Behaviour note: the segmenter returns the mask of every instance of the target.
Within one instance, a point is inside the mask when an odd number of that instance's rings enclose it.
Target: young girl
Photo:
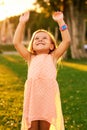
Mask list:
[[[30,42],[29,47],[28,49],[25,48],[23,44],[21,44],[25,25],[29,18],[29,12],[24,13],[20,18],[19,23],[14,36],[13,42],[15,47],[22,57],[27,61],[28,65],[28,72],[27,79],[25,83],[24,98],[23,112],[22,125],[21,130],[64,130],[64,124],[63,119],[61,106],[60,95],[58,84],[56,80],[56,67],[57,61],[66,50],[68,47],[70,43],[70,37],[68,29],[63,19],[63,13],[61,12],[54,12],[53,17],[54,21],[56,21],[59,25],[62,37],[62,41],[59,45],[57,49],[56,46],[56,42],[52,34],[45,30],[41,29],[36,31],[33,35]]]

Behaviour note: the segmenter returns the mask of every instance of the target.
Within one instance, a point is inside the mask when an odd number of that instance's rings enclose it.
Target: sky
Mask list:
[[[31,10],[33,7],[33,2],[34,4],[35,0],[0,0],[0,21],[1,21],[11,16],[15,16],[20,14],[28,10]]]

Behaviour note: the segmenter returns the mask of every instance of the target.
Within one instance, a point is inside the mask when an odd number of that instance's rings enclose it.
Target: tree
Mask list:
[[[83,47],[85,39],[85,35],[84,22],[85,17],[84,13],[86,8],[84,7],[86,7],[85,4],[85,0],[68,0],[66,1],[68,2],[64,1],[64,7],[65,15],[67,23],[69,26],[70,31],[72,40],[71,47],[70,45],[71,49],[72,58],[77,58],[84,57],[85,55],[84,49]]]
[[[87,0],[54,0],[56,1],[52,0],[37,0],[37,4],[39,4],[41,8],[42,11],[49,15],[51,13],[53,12],[51,11],[60,10],[64,12],[65,19],[68,25],[70,32],[72,41],[71,44],[70,48],[71,50],[71,54],[72,58],[78,58],[86,56],[83,48],[85,37],[84,18],[85,20],[86,15],[85,15],[87,11]]]

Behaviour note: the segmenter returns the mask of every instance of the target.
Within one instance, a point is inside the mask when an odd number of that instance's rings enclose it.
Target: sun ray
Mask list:
[[[26,10],[30,10],[34,8],[33,3],[36,1],[34,0],[0,0],[0,21],[3,20],[8,17],[18,15],[26,11]]]

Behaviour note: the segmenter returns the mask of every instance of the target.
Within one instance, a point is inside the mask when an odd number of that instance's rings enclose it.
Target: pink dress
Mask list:
[[[27,79],[25,83],[24,99],[23,114],[22,121],[22,125],[21,130],[28,130],[31,126],[31,122],[35,120],[43,120],[47,121],[51,124],[50,126],[50,130],[64,130],[64,124],[62,112],[61,106],[60,95],[58,84],[56,80],[56,68],[53,62],[52,56],[49,54],[41,54],[36,56],[32,59],[32,60],[29,66]]]

